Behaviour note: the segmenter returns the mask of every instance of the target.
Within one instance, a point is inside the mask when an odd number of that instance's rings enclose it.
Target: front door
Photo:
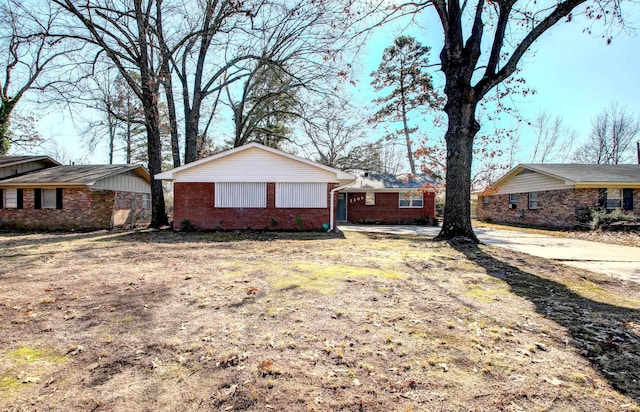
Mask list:
[[[346,207],[347,206],[346,199],[346,194],[344,193],[338,193],[337,208],[337,213],[336,220],[339,221],[346,221],[346,212],[347,214]]]

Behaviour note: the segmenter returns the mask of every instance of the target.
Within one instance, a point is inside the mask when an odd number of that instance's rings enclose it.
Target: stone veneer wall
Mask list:
[[[111,227],[124,228],[131,228],[132,220],[133,215],[133,227],[147,227],[151,222],[151,199],[149,193],[147,205],[144,205],[144,194],[138,193],[118,191],[115,195],[112,218],[111,223]]]

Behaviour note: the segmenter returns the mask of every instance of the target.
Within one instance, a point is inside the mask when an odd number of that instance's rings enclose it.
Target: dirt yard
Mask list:
[[[0,409],[10,411],[491,411],[640,411],[640,286],[489,246],[437,243],[425,238],[350,233],[345,237],[323,234],[192,234],[150,231],[133,233],[37,234],[0,233]]]

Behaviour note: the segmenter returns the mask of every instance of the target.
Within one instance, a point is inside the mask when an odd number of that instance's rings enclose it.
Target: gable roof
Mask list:
[[[295,162],[299,164],[311,167],[321,171],[333,174],[338,181],[352,181],[356,176],[346,172],[324,165],[266,146],[256,143],[250,143],[245,145],[228,150],[187,164],[155,175],[154,178],[158,180],[175,180],[176,176],[184,172],[193,170],[202,166],[210,166],[214,162],[235,157],[244,153],[259,150],[265,153],[277,156],[281,158]],[[245,172],[241,170],[237,174]]]
[[[367,190],[372,191],[385,191],[396,192],[404,190],[418,189],[433,186],[436,182],[434,178],[427,174],[420,174],[416,175],[406,174],[401,174],[397,175],[386,173],[366,173],[365,175],[359,176],[353,183],[346,187],[343,191],[352,192]],[[432,187],[430,191],[434,190]]]
[[[43,155],[35,156],[0,156],[0,167],[5,167],[30,162],[39,161],[43,161],[44,163],[48,163],[52,165],[60,165],[60,163],[48,156]]]
[[[133,165],[79,165],[57,166],[39,170],[15,177],[0,181],[0,185],[43,186],[49,185],[64,186],[93,186],[99,180],[124,173],[131,172],[150,183],[150,176],[146,169],[140,165],[135,164]]]
[[[619,164],[615,165],[589,164],[520,164],[514,168],[492,185],[493,188],[504,184],[515,177],[524,173],[534,172],[564,181],[565,185],[578,188],[597,187],[602,187],[607,185],[620,186],[628,185],[633,186],[640,186],[640,165],[634,164]]]

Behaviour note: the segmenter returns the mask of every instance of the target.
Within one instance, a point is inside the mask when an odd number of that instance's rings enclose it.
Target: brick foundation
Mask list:
[[[106,191],[93,191],[83,188],[63,188],[62,193],[62,209],[34,208],[34,189],[23,189],[23,209],[0,209],[0,227],[4,228],[19,229],[58,230],[83,230],[106,229],[119,226],[125,226],[130,220],[130,200],[124,200],[134,198],[136,207],[135,214],[135,221],[137,225],[144,225],[150,223],[150,210],[142,210],[142,194],[137,193]]]
[[[412,224],[421,219],[427,217],[431,218],[435,217],[435,194],[430,192],[423,193],[423,208],[399,208],[399,193],[375,192],[375,205],[365,205],[366,193],[361,193],[347,193],[347,220],[351,223],[374,223],[397,224]]]
[[[197,230],[243,230],[247,229],[262,230],[321,230],[324,223],[329,224],[330,207],[322,208],[275,208],[275,183],[271,182],[267,183],[267,208],[218,208],[214,207],[215,184],[210,182],[202,183],[185,183],[175,182],[174,187],[174,215],[173,226],[174,230],[180,230],[181,224],[186,218]],[[328,184],[327,193],[328,205],[330,200],[330,191],[338,185]]]
[[[528,209],[528,193],[519,193],[517,199],[517,209],[509,209],[509,194],[489,195],[489,208],[483,208],[483,197],[479,197],[478,219],[501,223],[531,226],[562,228],[575,227],[577,211],[589,207],[598,206],[598,189],[570,189],[566,190],[542,191],[538,192],[538,209]],[[634,189],[634,212],[636,216],[640,216],[640,189]]]

